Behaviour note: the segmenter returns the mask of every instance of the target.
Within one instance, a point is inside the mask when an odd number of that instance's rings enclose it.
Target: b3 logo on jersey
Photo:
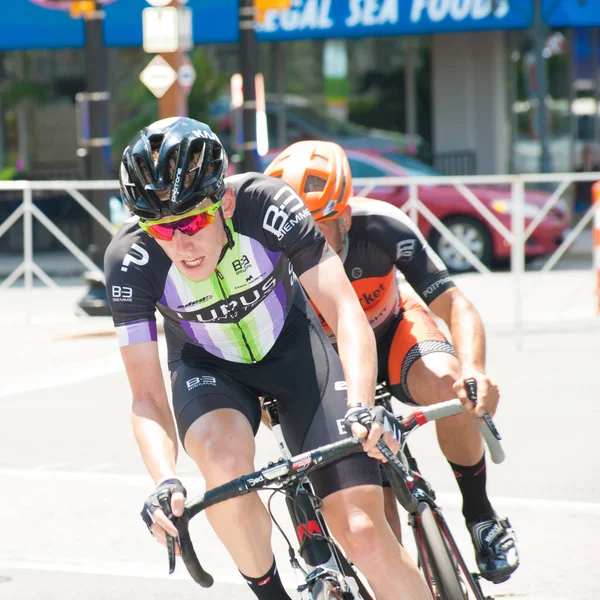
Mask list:
[[[132,288],[130,287],[121,286],[113,285],[111,290],[112,300],[115,302],[132,302]]]
[[[127,253],[123,259],[121,267],[121,271],[126,272],[132,263],[137,265],[142,266],[149,262],[149,254],[147,250],[135,242],[131,247],[131,250],[135,251],[136,255]]]
[[[301,199],[290,187],[286,186],[277,192],[274,198],[279,206],[273,205],[269,206],[264,216],[263,225],[264,230],[270,232],[280,240],[298,223],[308,217],[310,217],[310,213]],[[280,202],[280,198],[283,198]]]
[[[241,259],[232,261],[232,266],[234,269],[236,274],[239,274],[248,270],[251,266],[250,262],[247,255],[242,255]]]

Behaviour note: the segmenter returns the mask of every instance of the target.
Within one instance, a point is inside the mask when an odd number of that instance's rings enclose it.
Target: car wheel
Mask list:
[[[443,221],[446,226],[483,264],[490,265],[493,255],[493,247],[491,235],[486,226],[478,220],[465,216],[449,217]],[[431,234],[431,245],[449,269],[454,272],[467,272],[474,268],[468,259],[461,254],[455,247],[436,230]]]

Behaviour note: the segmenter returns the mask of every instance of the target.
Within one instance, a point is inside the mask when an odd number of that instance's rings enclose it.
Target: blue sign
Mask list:
[[[10,3],[10,10],[5,7],[0,12],[0,50],[6,50],[56,48],[75,48],[84,46],[84,26],[82,20],[72,20],[68,12],[53,10],[41,7],[26,0],[17,0]]]
[[[416,35],[436,33],[527,28],[531,26],[534,0],[466,0],[292,0],[292,8],[286,11],[267,10],[264,22],[258,25],[258,40],[271,41],[325,38],[340,38],[397,35]],[[28,0],[10,0],[10,7],[0,11],[0,50],[83,47],[85,40],[83,19],[72,19],[67,12],[43,8]],[[193,10],[193,35],[195,44],[234,43],[239,37],[238,20],[239,0],[189,0],[188,6]],[[150,5],[144,0],[117,0],[105,7],[105,41],[108,46],[142,46],[142,26],[141,11]],[[600,25],[599,0],[543,0],[543,19],[551,26],[585,26]]]
[[[82,48],[85,43],[85,32],[83,19],[72,19],[67,11],[53,10],[41,7],[27,0],[10,0],[10,10],[5,7],[0,12],[0,50],[71,48]],[[237,41],[239,35],[238,22],[239,0],[190,0],[188,5],[193,11],[193,35],[195,44],[231,43]],[[104,36],[106,45],[120,47],[142,45],[142,10],[150,6],[145,0],[118,0],[104,7],[106,15],[104,26]]]
[[[395,35],[411,35],[450,32],[528,28],[532,21],[532,0],[496,0],[495,9],[492,0],[293,0],[291,9],[284,11],[266,11],[264,22],[258,27],[258,39],[266,41],[321,38],[338,38]]]
[[[544,19],[549,26],[554,27],[579,27],[600,26],[600,9],[598,0],[544,0],[542,7]]]

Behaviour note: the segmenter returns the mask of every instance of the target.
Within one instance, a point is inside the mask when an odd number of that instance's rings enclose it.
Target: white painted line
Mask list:
[[[152,480],[148,474],[107,473],[98,473],[86,471],[54,471],[31,469],[18,469],[4,468],[0,467],[0,477],[12,477],[18,479],[37,482],[45,481],[60,482],[70,482],[83,483],[93,485],[103,485],[112,484],[127,485],[133,487],[143,486],[146,487],[152,487]],[[196,476],[185,476],[186,487],[200,487],[204,488],[204,479],[197,474]]]
[[[579,514],[596,515],[600,516],[600,503],[562,500],[556,500],[541,498],[524,498],[512,497],[494,496],[491,498],[494,507],[515,508],[519,508],[552,512],[564,512],[569,511]],[[446,507],[455,508],[462,508],[462,498],[460,494],[456,493],[436,493],[436,498],[442,510]]]
[[[66,462],[58,462],[54,463],[49,463],[37,466],[32,468],[33,471],[59,471],[59,470],[69,466],[70,463]]]
[[[137,473],[132,474],[122,473],[107,473],[84,471],[53,471],[34,469],[18,469],[0,467],[0,478],[10,477],[35,482],[41,481],[74,482],[95,485],[111,484],[115,483],[128,485],[134,487],[151,485],[150,475]],[[494,506],[510,508],[515,507],[527,509],[555,512],[571,511],[579,514],[600,515],[600,503],[539,498],[528,498],[493,496]],[[436,496],[441,507],[458,508],[462,507],[462,496],[457,493],[438,493]],[[186,487],[204,488],[204,479],[197,474],[185,477]],[[187,470],[182,468],[182,473]]]
[[[54,368],[19,377],[17,382],[4,382],[0,391],[0,398],[11,398],[17,395],[30,392],[54,388],[104,376],[124,370],[121,358],[116,348],[115,352],[108,356],[82,361],[72,361],[64,365],[58,365]]]
[[[113,462],[106,462],[88,466],[82,468],[82,471],[89,472],[110,472],[108,471],[118,465]]]
[[[163,563],[107,563],[99,561],[93,561],[74,563],[67,559],[63,561],[49,560],[42,557],[32,557],[24,556],[20,561],[0,556],[0,569],[7,571],[11,569],[24,570],[43,571],[124,577],[132,577],[146,579],[154,579],[186,581],[200,589],[191,579],[182,562],[178,561],[176,571],[170,576]],[[216,567],[207,568],[217,583],[235,584],[247,587],[240,575],[236,572],[235,568],[228,569]],[[293,573],[280,572],[284,586],[290,589],[295,589],[298,584]]]

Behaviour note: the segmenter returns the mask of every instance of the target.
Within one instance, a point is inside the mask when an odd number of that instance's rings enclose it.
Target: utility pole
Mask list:
[[[547,64],[544,55],[544,47],[546,38],[547,30],[542,17],[542,0],[534,0],[534,46],[536,62],[536,76],[538,104],[537,111],[537,116],[538,130],[541,149],[539,168],[540,173],[548,173],[552,172],[552,166],[551,157],[549,149],[549,128],[548,113],[546,103],[547,91],[548,87],[547,80]]]
[[[84,49],[84,59],[86,75],[84,91],[77,94],[76,99],[79,111],[78,126],[79,147],[77,153],[82,160],[82,177],[87,180],[107,180],[112,178],[110,149],[111,141],[109,129],[109,106],[110,94],[108,90],[108,55],[103,36],[103,26],[105,14],[102,8],[103,0],[87,0],[83,2],[74,1],[71,11],[73,18],[84,18],[86,43]],[[101,267],[105,250],[112,236],[93,218],[88,252],[92,261]],[[109,216],[108,191],[89,191],[90,202],[105,216]]]
[[[239,44],[241,73],[243,82],[243,99],[242,108],[243,130],[243,151],[242,168],[243,172],[259,170],[257,150],[256,121],[256,97],[255,78],[257,70],[257,54],[258,50],[255,35],[254,0],[240,0],[239,7],[239,17],[240,39]]]
[[[175,116],[188,117],[188,95],[180,84],[179,77],[175,82],[159,100],[159,119]],[[177,74],[183,64],[185,53],[180,47],[172,52],[164,52],[160,54]],[[183,3],[179,0],[172,0],[168,6],[178,9],[183,7]]]
[[[188,116],[188,95],[195,79],[195,73],[186,51],[193,49],[192,28],[192,10],[184,6],[188,0],[146,0],[151,5],[142,11],[143,35],[143,45],[146,53],[157,54],[140,75],[142,82],[152,91],[159,101],[159,119],[177,116]]]

